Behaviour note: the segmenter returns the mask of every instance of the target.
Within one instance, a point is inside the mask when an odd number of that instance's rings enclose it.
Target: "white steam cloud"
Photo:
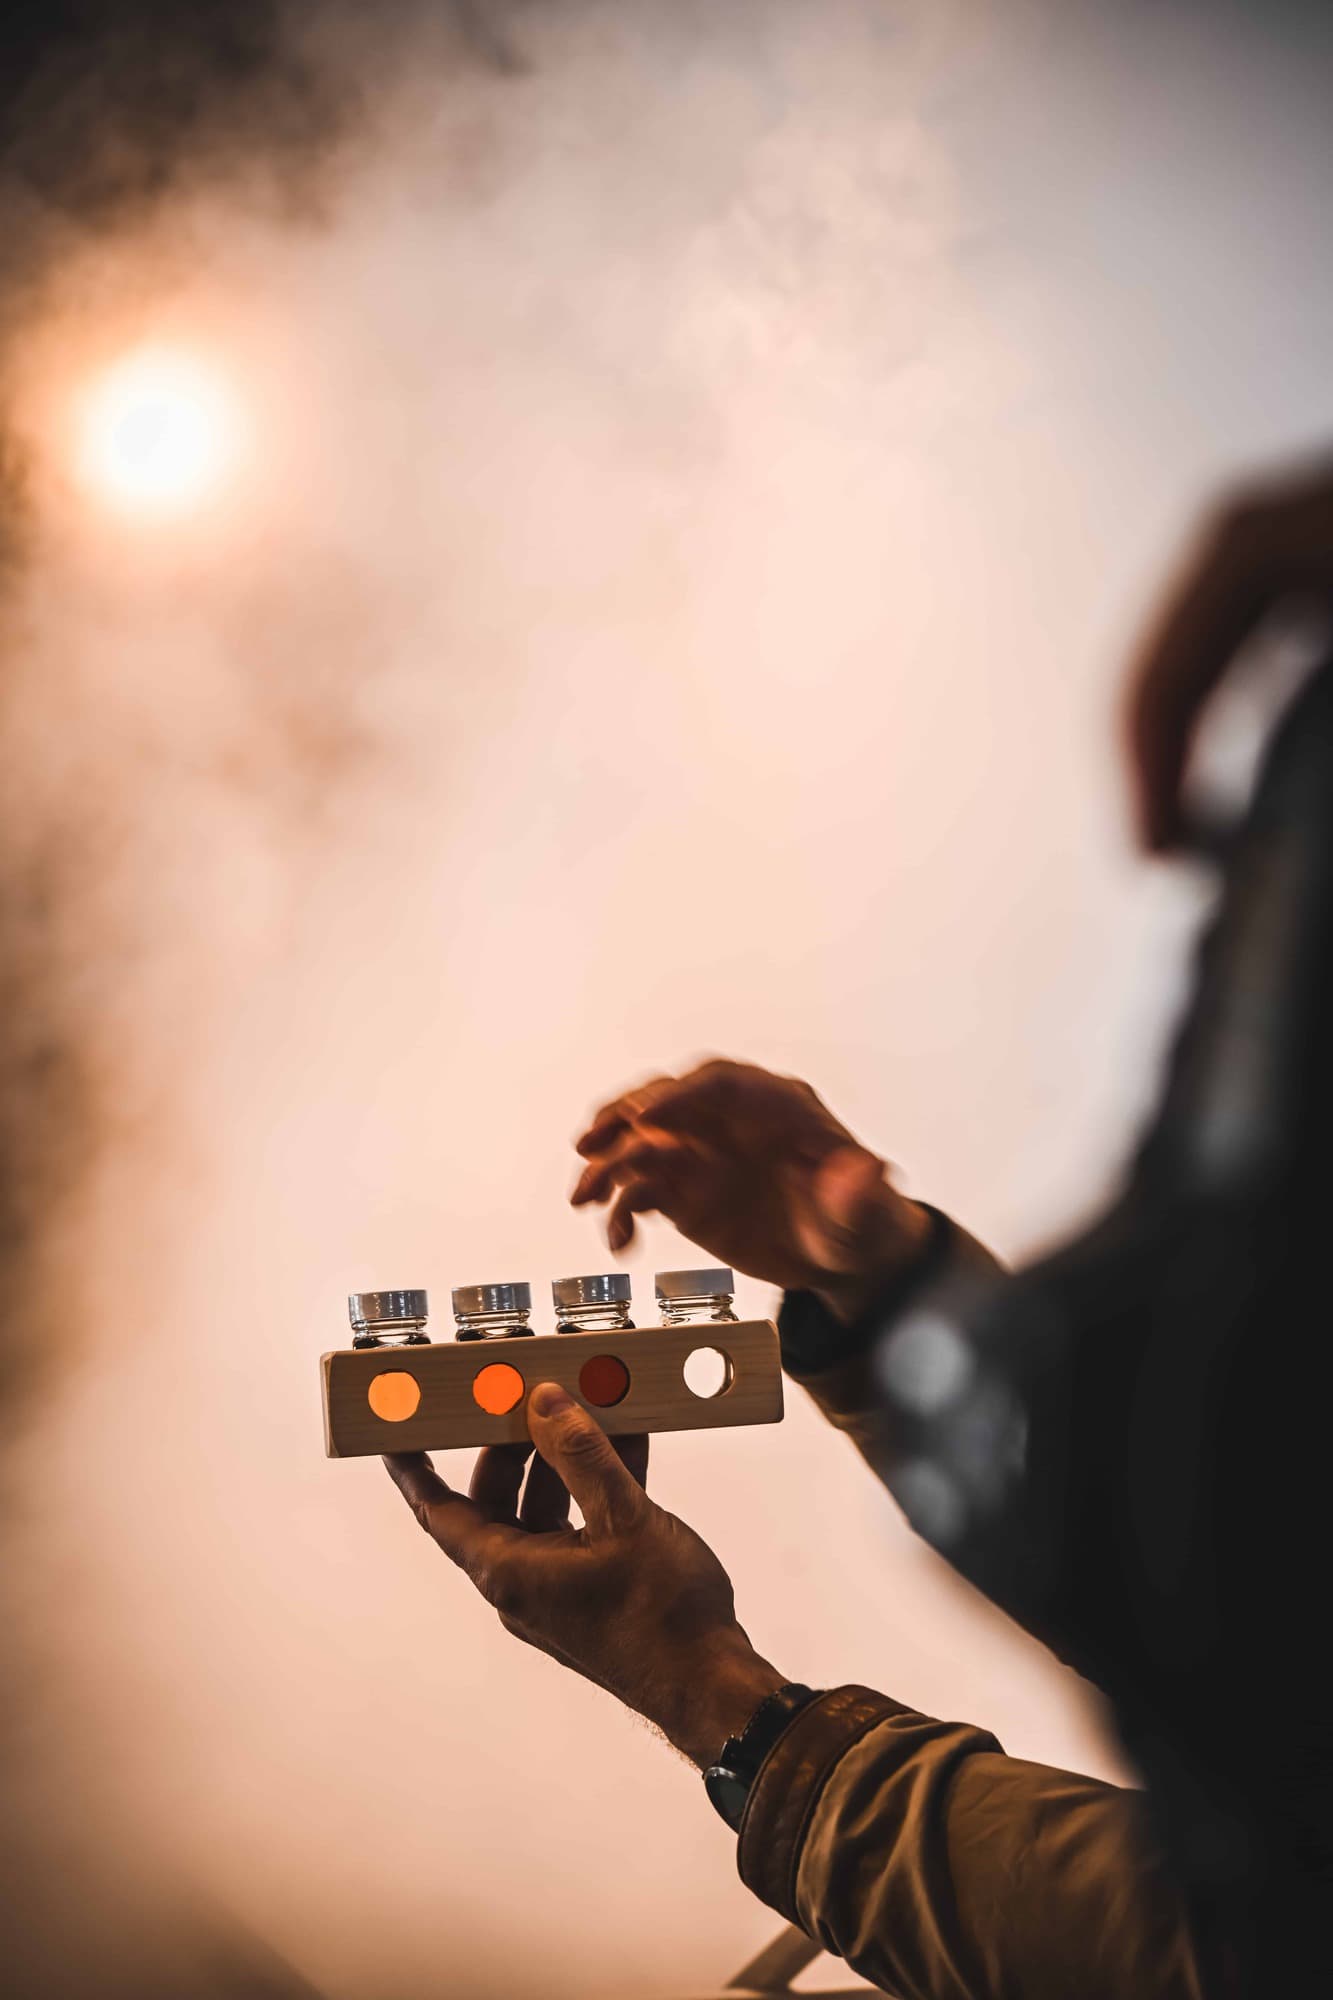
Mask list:
[[[808,1076],[849,1120],[1006,1251],[1050,1235],[1098,1195],[1138,1114],[1192,896],[1130,867],[1113,760],[1112,689],[1134,610],[1191,507],[1219,475],[1333,425],[1320,175],[1330,150],[1314,63],[1188,15],[1112,33],[1091,10],[832,5],[588,5],[469,10],[470,61],[431,36],[314,45],[360,100],[307,190],[281,209],[248,173],[209,174],[70,250],[14,345],[14,405],[28,464],[28,560],[8,599],[6,864],[34,955],[12,1007],[28,1080],[70,1071],[67,1109],[32,1137],[43,1177],[21,1205],[34,1329],[13,1370],[41,1362],[10,1464],[29,1726],[24,1763],[53,1853],[78,1819],[120,1909],[208,1896],[331,1995],[670,1994],[721,1983],[769,1931],[690,1775],[594,1692],[513,1644],[418,1534],[375,1465],[322,1460],[315,1360],[345,1338],[343,1295],[359,1285],[429,1285],[441,1332],[453,1283],[597,1267],[607,1253],[564,1201],[581,1114],[629,1077],[720,1048]],[[756,1642],[794,1677],[875,1682],[926,1708],[988,1723],[1020,1754],[1114,1769],[1077,1687],[929,1561],[798,1397],[781,1430],[662,1441],[655,1490],[719,1548]],[[70,427],[86,384],[147,342],[197,357],[242,412],[246,444],[209,500],[174,517],[105,507],[75,474]],[[1227,201],[1236,106],[1251,134],[1242,207]],[[652,1226],[632,1261],[640,1296],[673,1244]]]

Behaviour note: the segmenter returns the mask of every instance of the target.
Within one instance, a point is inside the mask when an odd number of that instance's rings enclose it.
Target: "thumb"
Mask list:
[[[798,1225],[803,1249],[818,1269],[834,1273],[857,1270],[881,1215],[885,1195],[884,1161],[858,1145],[841,1145],[825,1157],[814,1173],[808,1206]]]
[[[593,1538],[615,1535],[631,1526],[647,1502],[643,1488],[628,1469],[599,1425],[565,1390],[553,1383],[537,1384],[528,1401],[529,1432],[540,1457],[557,1473],[578,1505]]]

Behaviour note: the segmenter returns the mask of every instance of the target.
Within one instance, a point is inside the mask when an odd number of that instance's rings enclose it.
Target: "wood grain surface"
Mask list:
[[[739,1322],[566,1335],[548,1335],[373,1349],[346,1349],[325,1354],[321,1360],[326,1452],[330,1458],[472,1446],[527,1439],[526,1394],[540,1381],[555,1381],[590,1409],[608,1435],[738,1426],[780,1421],[784,1410],[778,1334],[772,1322]],[[629,1371],[629,1388],[622,1401],[608,1408],[592,1405],[580,1394],[579,1377],[585,1362],[606,1355],[618,1357]],[[487,1414],[474,1399],[473,1386],[480,1369],[503,1363],[517,1370],[523,1381],[523,1400],[506,1415]],[[420,1401],[411,1417],[395,1422],[376,1415],[369,1400],[372,1381],[383,1374],[408,1374],[420,1389]],[[686,1384],[683,1371],[687,1358],[698,1349],[715,1349],[730,1360],[731,1381],[717,1396],[699,1397]]]

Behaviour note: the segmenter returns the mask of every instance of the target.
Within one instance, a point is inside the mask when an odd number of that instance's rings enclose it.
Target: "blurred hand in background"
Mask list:
[[[894,1188],[883,1159],[861,1144],[829,1111],[808,1084],[748,1064],[713,1059],[679,1077],[663,1076],[624,1093],[601,1108],[576,1144],[587,1164],[571,1196],[572,1204],[608,1204],[607,1238],[612,1252],[621,1253],[633,1239],[637,1214],[662,1214],[687,1238],[733,1268],[784,1288],[816,1291],[843,1318],[852,1318],[921,1251],[931,1232],[929,1214]]]
[[[1188,833],[1181,792],[1194,734],[1208,697],[1247,641],[1270,614],[1288,604],[1303,604],[1333,616],[1333,466],[1325,464],[1317,470],[1245,491],[1216,511],[1198,538],[1149,629],[1129,677],[1126,717],[1131,783],[1140,838],[1149,849],[1160,852],[1183,845]]]

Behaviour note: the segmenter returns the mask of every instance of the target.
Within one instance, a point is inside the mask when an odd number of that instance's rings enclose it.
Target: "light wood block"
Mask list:
[[[772,1322],[737,1322],[603,1332],[341,1350],[324,1354],[321,1361],[326,1451],[329,1458],[476,1446],[527,1439],[526,1394],[541,1381],[557,1382],[590,1411],[609,1435],[740,1426],[780,1421],[784,1411],[778,1332]],[[608,1407],[589,1402],[580,1392],[579,1374],[589,1360],[614,1355],[629,1371],[629,1388],[621,1401]],[[480,1370],[505,1363],[523,1377],[523,1399],[505,1415],[490,1414],[479,1406],[472,1391]],[[409,1376],[421,1393],[413,1414],[396,1421],[377,1415],[370,1402],[372,1382],[385,1375]],[[687,1386],[683,1371],[687,1358],[698,1349],[715,1349],[730,1362],[730,1381],[716,1396],[700,1398]],[[395,1386],[411,1402],[410,1383]],[[390,1400],[382,1384],[376,1399]]]

